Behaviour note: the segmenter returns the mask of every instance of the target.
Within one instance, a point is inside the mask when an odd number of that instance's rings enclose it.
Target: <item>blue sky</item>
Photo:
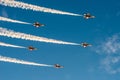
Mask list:
[[[1,52],[0,55],[19,59],[38,63],[49,64],[53,65],[54,64],[58,63],[64,66],[64,68],[62,69],[58,69],[46,67],[40,67],[24,65],[17,64],[11,63],[0,62],[0,79],[3,80],[99,80],[97,79],[104,80],[118,80],[120,79],[119,75],[120,73],[120,69],[119,71],[120,66],[119,62],[120,60],[119,56],[120,42],[119,43],[120,37],[119,33],[120,29],[119,30],[120,23],[119,25],[120,17],[120,1],[118,0],[105,0],[107,1],[102,0],[98,1],[94,0],[90,1],[91,0],[76,0],[72,1],[68,0],[62,0],[58,1],[54,0],[53,1],[47,0],[42,1],[38,0],[19,0],[23,2],[55,9],[74,13],[79,14],[83,14],[89,12],[97,17],[94,19],[85,20],[83,17],[70,16],[66,15],[53,14],[49,13],[38,12],[30,10],[23,10],[23,9],[7,7],[0,5],[0,12],[1,10],[0,16],[2,16],[14,19],[31,23],[38,21],[46,25],[45,27],[37,28],[36,28],[31,25],[26,25],[13,23],[5,22],[0,21],[0,27],[7,28],[15,31],[44,37],[60,40],[78,43],[85,42],[91,43],[94,46],[86,48],[82,48],[81,46],[64,45],[60,45],[56,44],[31,41],[18,39],[14,39],[0,36],[0,41],[8,43],[22,46],[26,46],[26,47],[30,45],[34,46],[38,48],[38,50],[32,52],[26,49],[22,49],[6,47],[0,47]],[[113,36],[117,36],[117,38],[115,37]],[[114,51],[112,50],[117,49]]]

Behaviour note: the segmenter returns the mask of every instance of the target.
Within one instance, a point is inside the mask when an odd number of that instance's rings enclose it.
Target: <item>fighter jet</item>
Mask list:
[[[40,22],[36,22],[32,25],[35,26],[37,28],[45,25],[43,24],[38,23]]]
[[[93,16],[89,13],[87,13],[82,16],[86,19],[92,18],[95,18],[95,16]]]
[[[38,48],[32,47],[34,46],[30,46],[27,48],[31,51],[36,50]]]
[[[64,67],[58,64],[55,64],[54,67],[57,68],[62,68]]]
[[[85,48],[89,46],[93,46],[92,45],[85,42],[80,44],[82,45],[81,46]]]

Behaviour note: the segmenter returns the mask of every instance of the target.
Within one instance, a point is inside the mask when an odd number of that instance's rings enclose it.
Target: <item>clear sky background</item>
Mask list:
[[[27,47],[31,45],[39,49],[37,50],[32,52],[26,49],[22,49],[6,47],[0,47],[0,55],[19,59],[38,63],[49,64],[53,65],[57,63],[58,63],[64,66],[64,68],[60,69],[53,68],[47,67],[40,67],[24,65],[17,64],[11,63],[0,62],[0,80],[120,80],[120,76],[119,78],[120,72],[120,50],[119,52],[120,46],[120,32],[120,0],[65,0],[19,0],[23,2],[54,9],[70,12],[78,14],[90,13],[95,16],[96,16],[96,18],[87,20],[82,17],[55,14],[39,12],[34,11],[30,10],[23,10],[23,9],[7,7],[0,5],[0,16],[6,17],[14,19],[31,23],[33,23],[37,21],[46,25],[44,26],[46,27],[36,28],[31,25],[26,25],[13,23],[5,22],[0,21],[0,27],[11,29],[15,31],[30,34],[49,38],[66,41],[78,43],[85,42],[91,43],[93,45],[92,47],[84,48],[80,46],[64,45],[49,43],[37,42],[18,39],[14,39],[0,36],[0,41],[8,43]]]

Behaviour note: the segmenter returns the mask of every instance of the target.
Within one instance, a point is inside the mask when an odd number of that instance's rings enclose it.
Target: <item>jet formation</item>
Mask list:
[[[91,13],[87,13],[82,16],[86,19],[94,18],[96,17],[90,14]],[[36,27],[36,28],[41,27],[45,25],[38,22],[36,22],[32,25]],[[89,46],[93,46],[91,44],[84,42],[79,45],[85,48]],[[28,49],[31,51],[36,50],[38,49],[32,46],[29,46]],[[58,64],[55,64],[54,67],[58,69],[61,68],[62,68],[64,67]]]
[[[82,16],[86,19],[94,18],[96,17],[90,14],[91,13],[87,13]],[[45,26],[45,25],[38,22],[36,22],[32,24],[34,25],[33,26],[37,27],[36,28],[40,27]],[[84,42],[79,45],[85,48],[89,46],[93,46],[91,44]],[[64,68],[64,67],[58,64],[54,64],[54,68],[60,69],[58,68]],[[33,51],[33,50],[37,50],[38,49],[32,46],[30,46],[29,45],[28,50]]]

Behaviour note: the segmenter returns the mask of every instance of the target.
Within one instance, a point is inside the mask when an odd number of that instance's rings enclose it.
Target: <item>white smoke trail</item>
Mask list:
[[[8,37],[21,39],[28,40],[36,41],[45,42],[54,43],[58,44],[62,44],[75,45],[80,45],[76,43],[62,41],[58,40],[50,39],[42,37],[32,35],[18,32],[15,32],[11,30],[7,30],[6,28],[1,28],[0,26],[0,35],[3,36],[7,36]]]
[[[20,8],[29,10],[27,9],[31,10],[36,11],[38,11],[51,13],[60,14],[68,15],[77,16],[82,16],[82,15],[71,13],[57,10],[43,7],[38,6],[30,4],[24,3],[19,1],[9,0],[1,0],[0,3],[2,5],[7,6]]]
[[[20,21],[7,18],[3,17],[0,16],[0,21],[4,21],[16,23],[25,24],[32,24],[30,23]]]
[[[0,46],[12,47],[19,48],[24,48],[26,47],[14,45],[1,42],[0,41]]]
[[[53,65],[41,64],[33,62],[26,61],[13,58],[1,56],[0,54],[0,61],[7,62],[20,64],[29,65],[38,66],[42,66],[53,67]]]

